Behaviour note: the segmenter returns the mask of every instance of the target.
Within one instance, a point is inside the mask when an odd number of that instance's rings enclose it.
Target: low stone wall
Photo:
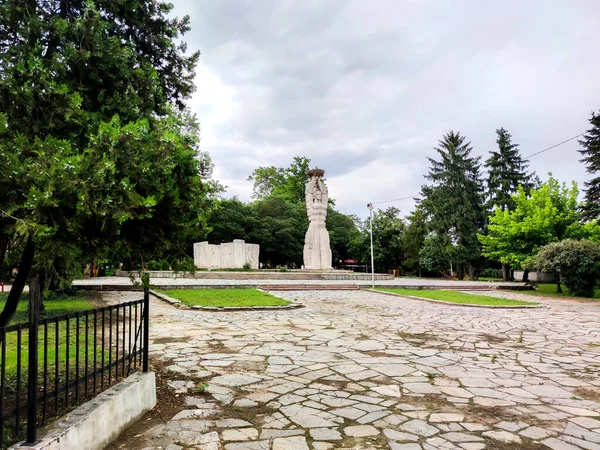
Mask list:
[[[537,271],[533,271],[528,274],[529,281],[534,282],[546,282],[551,283],[555,282],[555,275],[552,273]],[[515,280],[519,280],[519,281],[523,279],[524,271],[520,270],[514,270],[514,276]]]
[[[176,273],[172,271],[147,271],[151,279],[162,278],[220,279],[239,280],[341,280],[349,281],[364,280],[371,280],[371,274],[363,273],[340,271],[339,273],[333,272],[304,272],[300,271],[280,272],[275,271],[261,272],[239,272],[199,271],[194,273],[184,272]],[[375,280],[393,280],[395,275],[389,274],[375,274]],[[123,277],[130,277],[130,272],[119,272],[116,276]],[[131,275],[138,276],[138,272],[132,272]]]
[[[58,420],[45,429],[41,431],[36,444],[19,443],[8,450],[22,449],[35,450],[102,450],[111,442],[119,436],[121,432],[138,420],[156,405],[156,389],[155,376],[154,372],[133,374],[116,385],[101,393],[96,397]]]

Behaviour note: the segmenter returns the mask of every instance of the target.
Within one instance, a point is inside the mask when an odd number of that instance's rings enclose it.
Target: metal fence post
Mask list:
[[[34,443],[37,439],[37,392],[38,370],[38,335],[40,288],[39,279],[35,277],[30,281],[29,304],[29,321],[28,344],[28,384],[27,417],[27,430],[26,443]]]
[[[146,285],[144,288],[144,310],[143,319],[144,323],[143,340],[143,372],[148,372],[149,370],[148,364],[149,342],[149,289]]]

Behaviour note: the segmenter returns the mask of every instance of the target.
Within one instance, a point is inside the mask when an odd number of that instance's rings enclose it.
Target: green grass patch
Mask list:
[[[224,307],[242,307],[265,306],[285,306],[290,304],[291,302],[273,296],[267,293],[254,289],[174,289],[176,290],[158,291],[170,297],[181,301],[185,304],[189,306]]]
[[[41,318],[51,318],[94,308],[90,298],[83,294],[73,296],[54,296],[44,301],[45,311],[40,314]],[[60,322],[58,332],[58,357],[59,367],[65,364],[68,353],[70,366],[74,367],[76,360],[76,319],[69,319],[70,332],[67,347],[66,326],[66,321]],[[16,376],[18,356],[18,334],[15,330],[6,334],[6,376],[9,381]],[[48,326],[48,352],[47,356],[51,374],[53,373],[56,357],[55,345],[57,337],[56,326],[52,321]],[[15,315],[9,325],[29,322],[27,308],[28,298],[25,294],[20,301]],[[29,336],[28,328],[24,327],[21,332],[21,372],[26,373],[28,358],[27,352]],[[80,349],[79,354],[81,364],[85,361],[85,335],[84,331],[85,321],[83,316],[80,320]],[[41,363],[44,357],[44,326],[39,326],[38,339],[39,344],[38,359]],[[0,308],[3,308],[6,301],[7,294],[0,294]],[[93,357],[93,346],[89,346],[88,360]],[[89,320],[88,336],[92,337],[93,329]]]
[[[69,314],[94,308],[91,302],[91,298],[84,294],[79,294],[74,296],[60,295],[54,295],[44,300],[45,311],[40,314],[40,318],[47,318]],[[17,311],[9,324],[24,323],[28,322],[28,294],[23,294],[18,304]],[[0,312],[4,307],[9,293],[0,293]]]
[[[535,303],[523,301],[506,299],[482,295],[470,294],[455,291],[443,290],[423,290],[401,289],[386,289],[380,288],[376,290],[402,295],[412,296],[426,299],[430,299],[459,304],[472,305],[501,306],[506,306],[535,305]]]
[[[561,285],[563,292],[558,294],[556,291],[556,283],[535,283],[538,289],[534,291],[518,291],[525,294],[542,296],[547,297],[554,297],[573,298],[574,296],[568,291],[564,285]],[[600,288],[595,288],[594,293],[593,299],[600,299]],[[584,297],[576,297],[579,298],[586,298]]]

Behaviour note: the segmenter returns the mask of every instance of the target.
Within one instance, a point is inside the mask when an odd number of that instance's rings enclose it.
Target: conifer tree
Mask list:
[[[583,215],[588,219],[596,219],[600,217],[600,123],[600,109],[597,113],[593,112],[589,121],[592,127],[586,133],[583,139],[578,142],[584,148],[578,151],[584,156],[580,161],[585,163],[587,167],[587,172],[594,176],[590,181],[585,182],[585,199],[583,209]]]
[[[452,253],[457,256],[459,276],[468,268],[469,278],[474,279],[474,270],[473,263],[480,257],[480,248],[477,237],[484,224],[483,185],[480,172],[480,158],[471,156],[472,148],[465,138],[457,132],[451,131],[444,136],[436,150],[439,155],[439,160],[428,158],[431,164],[429,172],[426,177],[432,184],[422,186],[421,194],[422,200],[421,204],[430,221],[432,231],[440,236],[448,236],[454,248]]]
[[[517,191],[520,184],[527,193],[533,187],[532,180],[535,175],[527,173],[528,161],[522,158],[519,151],[518,144],[512,143],[512,136],[505,128],[496,129],[498,150],[490,152],[490,156],[484,164],[488,172],[487,185],[487,194],[488,206],[490,210],[496,205],[502,210],[513,210],[515,205],[512,197]]]

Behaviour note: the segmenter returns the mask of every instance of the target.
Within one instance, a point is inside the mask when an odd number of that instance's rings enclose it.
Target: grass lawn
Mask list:
[[[62,295],[53,297],[44,301],[45,311],[40,314],[40,318],[53,317],[68,314],[95,308],[91,302],[90,297],[84,294],[80,294],[75,296],[70,296]],[[24,323],[28,322],[28,313],[27,309],[28,303],[28,294],[24,294],[21,299],[18,305],[17,310],[9,324]],[[3,310],[8,295],[7,293],[0,293],[0,310]]]
[[[188,306],[227,307],[277,306],[282,306],[289,305],[291,302],[273,296],[267,293],[254,289],[175,289],[160,292],[170,297],[181,301]]]
[[[84,294],[73,296],[57,296],[44,301],[45,311],[40,314],[41,318],[47,318],[74,313],[80,311],[94,309],[91,298]],[[16,376],[17,364],[18,332],[8,332],[6,338],[6,376],[9,381]],[[55,326],[52,322],[48,327],[48,362],[52,374],[56,358],[55,346],[57,333]],[[63,366],[67,356],[66,322],[61,322],[59,326],[58,335],[59,346],[58,351],[59,366]],[[70,366],[74,368],[76,359],[76,318],[68,321],[70,325],[69,348],[68,354]],[[20,301],[15,315],[9,325],[28,322],[27,308],[28,298],[25,294]],[[29,334],[27,328],[23,328],[21,332],[21,369],[25,374],[28,360],[27,346]],[[40,326],[38,335],[39,343],[38,357],[41,365],[44,357],[44,349],[43,345],[44,335],[44,328]],[[80,339],[80,361],[83,365],[85,354],[84,338],[85,334],[82,333]],[[3,308],[6,301],[7,294],[0,294],[0,308]],[[93,345],[90,345],[88,358],[93,357]],[[80,318],[80,331],[84,328],[85,324],[84,320]],[[88,333],[94,333],[90,322]]]
[[[572,294],[567,290],[563,283],[561,286],[563,291],[564,292],[560,293],[556,293],[556,283],[534,283],[537,285],[538,289],[534,291],[518,291],[525,294],[544,296],[547,297],[553,297],[574,298]],[[595,288],[594,293],[593,299],[600,299],[600,288]],[[580,298],[585,299],[585,297],[575,297]]]
[[[384,289],[380,288],[379,291],[388,292],[392,293],[442,301],[452,303],[472,305],[505,306],[536,305],[532,302],[512,300],[481,295],[469,294],[455,291],[443,290],[422,290],[400,289]]]

